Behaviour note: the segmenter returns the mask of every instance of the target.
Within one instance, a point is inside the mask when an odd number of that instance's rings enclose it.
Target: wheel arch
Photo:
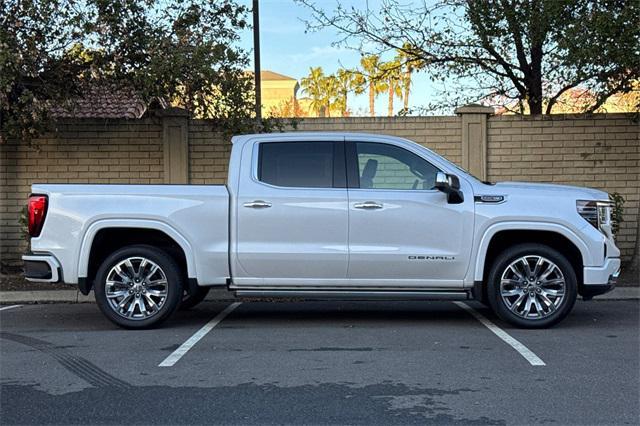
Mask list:
[[[539,243],[547,245],[560,251],[567,257],[574,269],[580,285],[582,281],[583,267],[589,255],[588,248],[584,242],[574,233],[569,229],[561,225],[552,224],[516,223],[500,223],[492,226],[485,232],[480,242],[475,268],[474,282],[485,282],[492,262],[496,255],[506,248],[518,243]]]
[[[182,235],[169,225],[158,221],[138,220],[131,221],[115,220],[106,220],[93,223],[86,231],[80,247],[78,270],[79,289],[85,295],[91,290],[97,269],[102,261],[111,253],[119,248],[129,245],[138,244],[147,244],[163,248],[174,258],[185,274],[185,278],[190,280],[196,277],[196,268],[190,244]]]

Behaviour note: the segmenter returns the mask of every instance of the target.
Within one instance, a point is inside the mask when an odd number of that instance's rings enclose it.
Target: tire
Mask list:
[[[181,301],[183,292],[183,279],[179,266],[167,253],[155,247],[144,245],[134,245],[119,249],[105,259],[97,272],[94,288],[96,301],[103,314],[115,324],[128,329],[143,329],[159,325],[173,314]]]
[[[194,307],[203,301],[209,292],[210,287],[198,287],[195,294],[190,294],[186,291],[187,290],[183,291],[183,296],[179,308],[181,310],[186,310]]]
[[[568,315],[574,306],[577,296],[577,281],[576,274],[571,264],[564,255],[552,248],[545,245],[531,243],[515,245],[505,250],[495,259],[488,276],[487,296],[492,310],[503,320],[521,328],[546,328],[558,323]]]

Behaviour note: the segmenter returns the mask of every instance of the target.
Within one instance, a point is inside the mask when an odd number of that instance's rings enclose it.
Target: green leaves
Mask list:
[[[393,50],[403,52],[403,63],[417,61],[432,80],[441,83],[443,89],[437,102],[442,109],[470,102],[482,101],[514,111],[534,114],[551,113],[562,95],[576,87],[589,91],[592,101],[583,107],[588,111],[597,110],[611,95],[632,92],[640,79],[640,24],[640,2],[625,0],[440,0],[431,2],[396,0],[384,0],[379,7],[356,7],[346,10],[338,6],[330,12],[313,0],[295,0],[311,10],[312,18],[307,24],[307,29],[316,30],[331,27],[341,35],[337,44],[358,50],[366,57],[376,57]]]
[[[3,136],[19,138],[28,141],[52,127],[54,121],[50,113],[51,106],[70,106],[96,85],[131,90],[140,98],[149,103],[155,100],[185,108],[198,117],[234,123],[228,130],[234,133],[239,125],[244,129],[257,125],[251,116],[253,110],[252,79],[245,71],[249,63],[247,53],[237,46],[238,32],[247,27],[247,8],[239,5],[233,0],[126,0],[115,2],[108,0],[43,0],[37,1],[8,0],[0,4],[0,109]]]

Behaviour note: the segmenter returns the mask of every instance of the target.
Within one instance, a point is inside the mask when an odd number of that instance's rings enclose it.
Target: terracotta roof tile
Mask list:
[[[54,107],[51,112],[54,117],[61,118],[141,118],[147,110],[148,105],[138,96],[132,91],[128,90],[103,87],[93,87],[87,91],[83,97],[73,101],[69,107],[59,106]]]

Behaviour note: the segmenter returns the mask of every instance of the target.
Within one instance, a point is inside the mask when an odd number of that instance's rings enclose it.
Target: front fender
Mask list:
[[[589,249],[586,243],[573,231],[565,226],[554,223],[537,222],[515,221],[494,223],[487,228],[482,235],[475,258],[474,281],[478,282],[483,280],[484,274],[485,260],[490,242],[497,233],[503,231],[546,231],[558,233],[565,237],[577,247],[581,254],[583,260],[587,261],[591,258]]]

